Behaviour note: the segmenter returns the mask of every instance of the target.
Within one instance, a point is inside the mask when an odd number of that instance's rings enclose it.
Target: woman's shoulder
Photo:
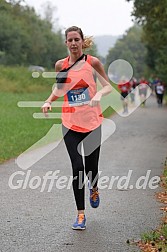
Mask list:
[[[101,65],[101,63],[99,59],[97,57],[89,55],[91,56],[91,63],[92,67],[96,68],[97,67],[100,65]]]
[[[56,62],[55,65],[55,69],[58,73],[61,69],[62,71],[63,65],[64,63],[67,58],[68,57],[61,59]]]
[[[103,66],[100,60],[96,57],[95,56],[91,56],[91,58],[90,63],[93,68],[97,71],[100,72],[98,71],[102,71],[100,70],[104,67]]]

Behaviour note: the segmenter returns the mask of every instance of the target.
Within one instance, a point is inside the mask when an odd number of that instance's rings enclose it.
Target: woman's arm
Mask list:
[[[56,88],[58,87],[55,87],[50,95],[45,102],[41,109],[42,109],[42,111],[46,116],[49,109],[51,112],[51,103],[56,100],[63,95],[63,90],[59,89]],[[62,64],[63,66],[64,59],[60,60],[55,63],[55,71],[58,72],[62,69]]]
[[[105,72],[102,64],[98,58],[94,57],[92,57],[92,66],[95,70],[98,78],[102,86],[102,89],[97,92],[95,96],[94,96],[90,102],[89,106],[96,106],[100,101],[102,96],[109,94],[112,90],[112,87],[109,81],[108,77]]]

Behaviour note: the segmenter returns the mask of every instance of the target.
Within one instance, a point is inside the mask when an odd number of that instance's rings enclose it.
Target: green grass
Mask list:
[[[32,94],[16,94],[4,92],[5,93],[0,93],[0,104],[1,112],[0,123],[1,127],[0,136],[0,162],[2,162],[18,155],[24,151],[46,134],[53,124],[61,121],[57,119],[51,119],[47,120],[41,119],[33,119],[33,112],[41,112],[40,108],[19,108],[17,105],[18,101],[30,101],[32,100],[41,101],[47,98],[47,92]]]
[[[4,161],[17,156],[39,140],[47,133],[54,123],[60,123],[60,119],[48,119],[50,120],[34,119],[33,114],[35,111],[36,113],[41,112],[40,107],[32,108],[22,108],[17,106],[18,101],[43,101],[47,98],[51,91],[54,79],[44,79],[40,74],[40,77],[36,79],[32,78],[31,72],[29,72],[27,68],[23,67],[8,67],[0,66],[0,108],[1,112],[0,123],[1,128],[0,135],[0,163],[4,162]]]
[[[167,239],[167,224],[163,224],[160,229],[150,231],[150,232],[142,234],[141,238],[142,240],[143,245],[142,247],[143,249],[141,250],[145,252],[150,251],[159,251],[166,252],[167,250],[167,243],[166,245]],[[151,249],[152,247],[152,250],[146,250],[148,249],[148,246],[149,244]],[[145,243],[145,247],[144,245]]]
[[[146,243],[149,242],[154,242],[158,240],[160,240],[161,236],[161,233],[156,231],[157,230],[154,230],[147,233],[144,233],[141,235],[142,241]]]
[[[153,248],[157,250],[151,250],[154,251],[159,251],[166,252],[167,250],[167,243],[166,245],[167,237],[167,226],[165,223],[161,228],[160,230],[151,231],[151,232],[143,234],[142,236],[142,240],[145,244],[149,244],[149,242],[152,247]],[[143,250],[146,251],[148,250]]]
[[[58,119],[33,119],[33,113],[37,113],[41,112],[40,107],[31,108],[29,107],[26,108],[18,107],[17,104],[20,101],[44,101],[50,95],[52,87],[54,83],[54,79],[44,79],[40,74],[40,77],[36,79],[32,78],[31,74],[26,67],[8,67],[0,66],[0,108],[1,112],[0,123],[1,128],[0,133],[0,163],[2,163],[10,158],[14,158],[26,150],[46,135],[50,128],[55,124],[60,124],[62,120]],[[110,108],[104,112],[104,116],[107,117],[111,115],[114,111]],[[58,109],[57,108],[53,108],[52,111],[57,113]],[[56,137],[60,137],[60,133]],[[54,141],[53,137],[50,141]]]

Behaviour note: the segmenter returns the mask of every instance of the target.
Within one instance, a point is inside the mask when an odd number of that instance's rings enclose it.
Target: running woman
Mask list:
[[[143,77],[140,79],[139,86],[138,85],[139,89],[139,94],[141,102],[141,106],[144,107],[146,102],[147,91],[149,86],[148,84],[150,83]]]
[[[118,85],[118,87],[121,93],[121,97],[123,108],[123,114],[127,114],[128,112],[128,99],[127,97],[129,93],[131,86],[129,81],[127,81],[123,78],[122,78]]]
[[[73,26],[65,30],[66,44],[69,52],[69,56],[56,62],[55,67],[55,71],[58,72],[71,66],[79,59],[82,58],[75,65],[68,70],[68,76],[63,85],[55,88],[42,107],[42,111],[47,115],[48,110],[51,110],[51,103],[61,96],[64,96],[64,101],[62,109],[62,130],[66,147],[71,160],[73,175],[73,189],[77,210],[77,217],[72,227],[75,230],[83,230],[86,228],[85,205],[85,198],[84,171],[86,174],[90,182],[90,205],[94,208],[98,208],[100,200],[98,189],[98,165],[101,142],[101,125],[103,120],[102,113],[100,106],[100,101],[103,96],[109,94],[112,89],[102,64],[99,59],[90,55],[84,55],[83,50],[90,47],[92,44],[91,38],[85,38],[82,31],[79,27]],[[102,88],[97,92],[97,85],[94,78],[95,74],[98,78],[102,86]],[[81,142],[83,143],[84,155],[84,163],[81,153]]]
[[[165,90],[164,86],[160,80],[156,85],[155,88],[155,94],[156,92],[158,106],[161,107],[163,103],[163,98]]]

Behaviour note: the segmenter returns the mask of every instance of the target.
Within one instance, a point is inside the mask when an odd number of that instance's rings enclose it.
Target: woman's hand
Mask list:
[[[49,102],[45,102],[43,106],[41,107],[42,111],[47,118],[48,115],[48,110],[52,111],[51,103]]]
[[[100,102],[102,95],[100,92],[97,92],[96,94],[91,100],[89,104],[89,106],[93,106],[91,107],[97,106]]]

